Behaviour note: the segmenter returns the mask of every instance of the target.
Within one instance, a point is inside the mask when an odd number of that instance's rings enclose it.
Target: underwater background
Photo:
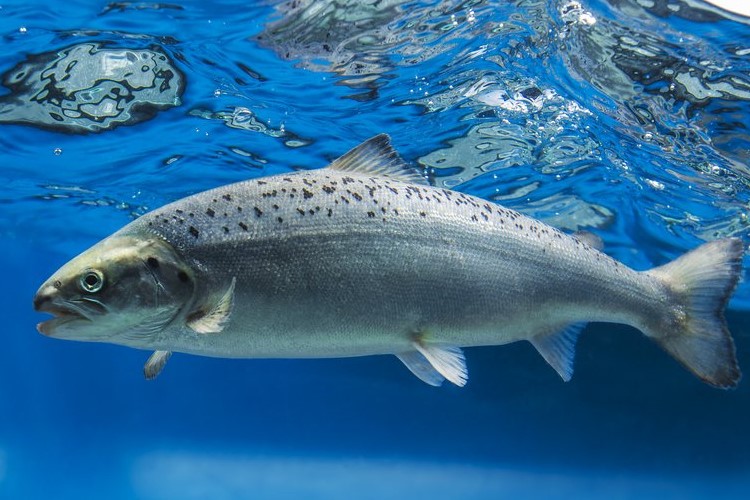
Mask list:
[[[466,388],[426,386],[391,356],[324,360],[223,360],[175,354],[157,381],[144,381],[141,368],[149,353],[116,346],[57,341],[36,334],[32,298],[38,286],[64,262],[148,210],[213,186],[298,169],[319,168],[368,137],[385,131],[406,160],[425,169],[437,184],[493,200],[571,232],[583,228],[601,236],[607,253],[638,270],[660,265],[707,240],[732,235],[750,243],[750,131],[750,19],[696,0],[316,1],[177,1],[168,3],[73,1],[0,1],[0,177],[3,346],[0,356],[0,498],[435,498],[739,498],[750,488],[750,380],[727,392],[703,384],[635,330],[618,325],[589,324],[578,343],[574,378],[565,384],[528,343],[466,350],[470,379]],[[742,369],[750,370],[750,285],[741,283],[727,313]]]

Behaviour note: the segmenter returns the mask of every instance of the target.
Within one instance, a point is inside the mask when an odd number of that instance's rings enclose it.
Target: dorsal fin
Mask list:
[[[386,177],[405,182],[429,185],[427,179],[416,169],[405,163],[391,145],[390,138],[387,134],[380,134],[362,143],[331,163],[328,168],[342,172],[354,172]]]

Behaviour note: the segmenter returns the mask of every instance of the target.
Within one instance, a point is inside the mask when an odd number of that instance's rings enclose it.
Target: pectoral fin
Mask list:
[[[563,380],[567,382],[571,379],[573,371],[573,365],[575,350],[575,344],[580,333],[584,327],[585,323],[570,325],[561,331],[556,331],[550,334],[537,335],[529,340],[546,361],[554,368]]]
[[[432,344],[421,341],[415,341],[412,345],[419,354],[422,355],[431,366],[438,374],[457,386],[462,387],[467,383],[468,375],[463,352],[459,347],[446,344]],[[410,370],[421,379],[428,383],[431,383],[421,376],[427,373],[423,370],[419,373],[415,372],[411,365],[407,364]],[[435,380],[433,374],[428,380]]]
[[[236,278],[233,278],[229,288],[212,308],[206,311],[200,310],[192,314],[188,317],[187,326],[197,333],[204,334],[218,333],[224,330],[231,315],[232,310]]]
[[[145,364],[143,369],[145,378],[148,380],[153,380],[161,373],[172,353],[171,351],[155,351],[149,358]]]

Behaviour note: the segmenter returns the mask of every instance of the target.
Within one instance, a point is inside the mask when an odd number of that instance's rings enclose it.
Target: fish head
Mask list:
[[[138,347],[148,347],[155,338],[187,308],[193,298],[195,278],[192,270],[169,243],[155,236],[139,236],[115,234],[95,245],[70,261],[53,274],[38,290],[33,300],[36,311],[53,314],[54,318],[38,324],[36,329],[46,336],[70,340],[106,342]]]

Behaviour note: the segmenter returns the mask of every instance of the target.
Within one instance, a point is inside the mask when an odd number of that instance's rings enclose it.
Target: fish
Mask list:
[[[143,215],[66,263],[39,288],[33,300],[35,309],[54,316],[36,326],[39,332],[52,338],[111,343],[154,352],[143,367],[146,378],[156,378],[174,352],[225,358],[325,358],[393,354],[420,380],[437,387],[446,380],[461,387],[469,380],[464,348],[529,341],[565,382],[572,378],[576,340],[588,322],[622,323],[641,331],[702,381],[717,388],[735,388],[741,379],[734,342],[723,314],[740,278],[744,245],[739,238],[726,238],[707,242],[675,260],[646,271],[637,271],[599,251],[593,234],[568,234],[509,208],[462,192],[432,186],[421,171],[405,163],[393,148],[389,136],[382,133],[358,145],[326,167],[247,180],[188,196]]]

